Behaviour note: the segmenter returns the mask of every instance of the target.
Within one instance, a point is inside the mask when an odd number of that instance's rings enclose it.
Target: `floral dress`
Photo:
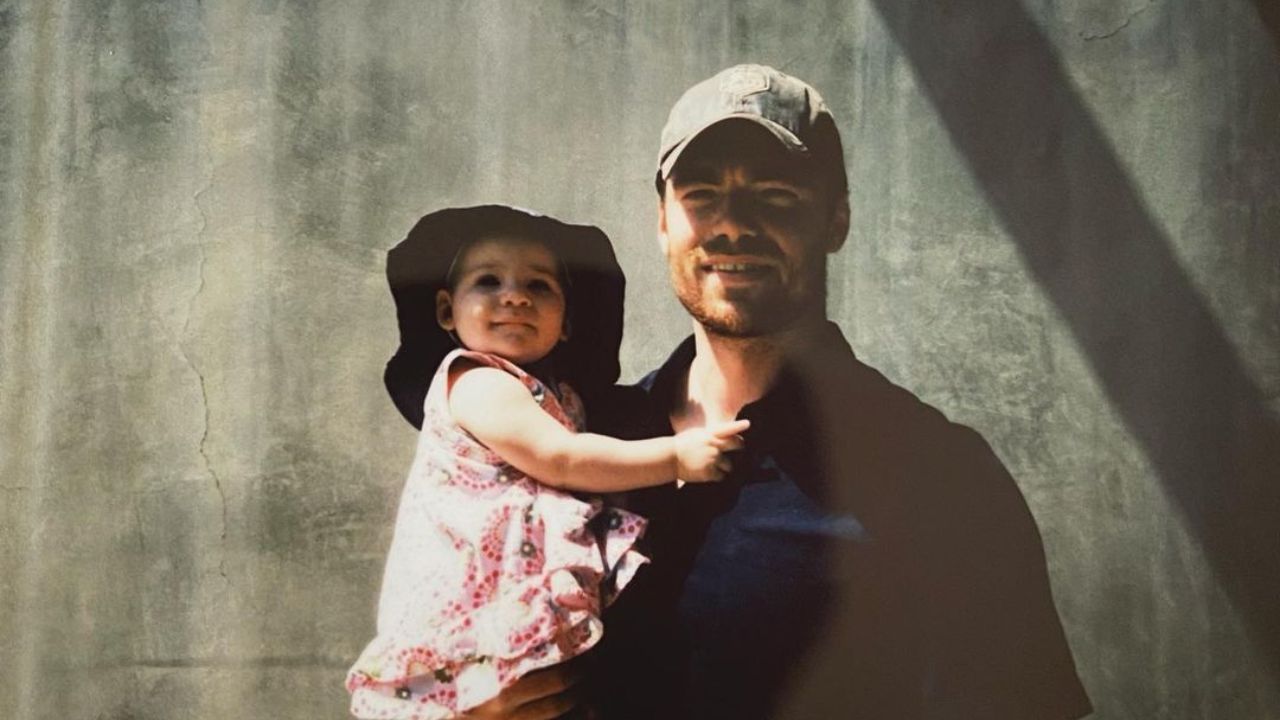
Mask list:
[[[379,599],[377,634],[348,673],[346,687],[352,693],[351,710],[356,717],[425,720],[452,717],[492,698],[527,672],[566,661],[592,647],[602,635],[601,611],[647,559],[633,548],[645,521],[635,515],[543,485],[506,463],[453,421],[447,405],[448,368],[460,357],[507,371],[523,382],[544,411],[575,433],[583,426],[582,404],[570,387],[561,383],[554,394],[537,379],[500,357],[458,349],[445,358],[433,379],[424,402],[425,417],[414,460],[401,499]]]

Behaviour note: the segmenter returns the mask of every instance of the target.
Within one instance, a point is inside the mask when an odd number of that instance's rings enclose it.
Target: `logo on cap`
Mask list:
[[[750,95],[767,91],[770,85],[768,76],[758,68],[750,67],[740,67],[723,77],[720,84],[720,91],[740,99]]]

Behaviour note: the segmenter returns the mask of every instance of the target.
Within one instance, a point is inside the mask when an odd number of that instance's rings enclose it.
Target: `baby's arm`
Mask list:
[[[613,492],[662,484],[678,478],[688,482],[718,480],[730,469],[725,453],[742,447],[741,433],[750,425],[745,419],[709,428],[699,428],[668,436],[630,442],[591,433],[575,433],[563,427],[534,401],[525,385],[505,371],[481,366],[451,372],[452,382],[447,403],[455,420],[487,447],[533,478],[552,486],[595,492]]]

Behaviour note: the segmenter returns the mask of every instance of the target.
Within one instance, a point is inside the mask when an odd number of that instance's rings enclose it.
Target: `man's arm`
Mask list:
[[[1038,529],[1018,486],[984,439],[969,427],[953,426],[957,430],[948,445],[953,478],[934,507],[952,519],[934,523],[938,533],[929,544],[936,558],[933,593],[948,610],[936,616],[932,635],[938,654],[934,675],[936,692],[927,717],[942,719],[975,717],[1074,720],[1093,711],[1079,679],[1052,596],[1043,545]]]
[[[575,687],[581,677],[577,663],[572,662],[550,667],[530,673],[503,691],[496,697],[459,716],[464,720],[548,720],[562,717],[579,705],[579,698]]]

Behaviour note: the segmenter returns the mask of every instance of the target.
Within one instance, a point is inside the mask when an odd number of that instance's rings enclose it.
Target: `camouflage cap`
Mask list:
[[[686,147],[705,130],[725,120],[743,119],[755,122],[768,129],[789,151],[808,156],[815,148],[838,153],[838,167],[843,185],[844,168],[839,135],[829,109],[817,91],[805,82],[768,66],[753,64],[745,64],[729,68],[689,88],[673,106],[662,132],[656,181],[661,188]]]

